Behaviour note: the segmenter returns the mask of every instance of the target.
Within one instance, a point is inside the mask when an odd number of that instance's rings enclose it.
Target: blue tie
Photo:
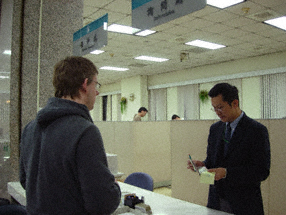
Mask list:
[[[224,156],[226,155],[228,150],[229,144],[229,142],[231,138],[231,128],[230,123],[228,123],[225,130],[225,137],[224,152]]]

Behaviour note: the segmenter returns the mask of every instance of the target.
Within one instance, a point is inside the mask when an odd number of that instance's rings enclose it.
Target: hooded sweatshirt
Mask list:
[[[23,187],[26,191],[27,205],[27,211],[29,215],[56,215],[60,214],[69,215],[82,215],[89,214],[96,215],[111,214],[119,205],[121,197],[121,191],[112,174],[108,168],[106,155],[101,135],[99,129],[93,124],[92,119],[86,106],[69,100],[57,98],[50,98],[46,106],[38,112],[36,119],[30,122],[23,131],[20,147],[20,181]]]

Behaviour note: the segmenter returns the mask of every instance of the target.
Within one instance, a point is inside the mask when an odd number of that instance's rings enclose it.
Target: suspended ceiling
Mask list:
[[[102,48],[105,52],[99,55],[95,55],[89,54],[85,56],[93,61],[98,68],[105,66],[109,66],[129,68],[129,70],[122,72],[103,70],[99,70],[99,79],[102,84],[106,84],[116,82],[122,79],[139,75],[150,75],[183,70],[210,64],[214,64],[273,53],[284,51],[286,50],[286,33],[285,31],[263,23],[266,20],[286,15],[286,2],[282,0],[250,0],[225,9],[221,9],[208,5],[203,9],[161,25],[155,27],[151,29],[157,31],[155,34],[144,37],[108,32],[108,45]],[[84,0],[84,12],[83,14],[84,26],[93,21],[108,13],[108,25],[115,23],[123,25],[132,26],[131,5],[131,0]],[[196,39],[200,39],[206,41],[225,45],[226,48],[214,50],[209,50],[185,45],[185,43]],[[146,55],[156,57],[167,58],[171,60],[162,63],[137,60],[133,58],[141,55]]]

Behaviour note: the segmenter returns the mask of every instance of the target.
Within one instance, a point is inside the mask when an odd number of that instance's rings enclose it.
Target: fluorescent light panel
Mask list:
[[[134,35],[141,36],[147,36],[152,34],[156,32],[157,31],[150,30],[146,29],[148,30],[144,30],[137,33]]]
[[[160,58],[148,56],[141,56],[134,58],[140,60],[152,61],[157,62],[162,62],[170,60],[165,58]]]
[[[11,55],[11,50],[4,50],[3,54],[7,55]]]
[[[4,76],[0,75],[0,79],[9,79],[9,76]]]
[[[95,54],[96,55],[100,54],[104,52],[103,50],[95,50],[89,53],[91,54]]]
[[[113,24],[109,26],[108,27],[108,31],[120,33],[131,34],[133,34],[139,31],[140,31],[140,29],[129,27],[131,26],[126,26],[117,24]]]
[[[234,5],[245,1],[246,0],[207,0],[207,4],[215,7],[221,8],[221,9],[229,7]]]
[[[213,43],[200,40],[193,40],[195,41],[191,41],[184,44],[188,45],[195,46],[203,48],[212,49],[212,50],[226,47],[226,46],[218,44]]]
[[[273,26],[277,27],[278,28],[282,28],[280,29],[286,30],[286,16],[282,16],[282,17],[272,19],[265,21],[264,22]]]
[[[98,69],[108,70],[119,71],[126,71],[130,69],[126,68],[114,67],[108,66],[104,66]]]

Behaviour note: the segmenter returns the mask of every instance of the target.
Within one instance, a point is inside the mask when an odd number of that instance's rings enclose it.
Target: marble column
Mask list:
[[[11,73],[11,82],[10,93],[11,97],[10,110],[10,138],[11,154],[5,166],[6,181],[1,180],[0,186],[6,186],[8,181],[18,181],[19,151],[19,145],[22,130],[27,123],[35,118],[37,111],[45,105],[49,97],[53,96],[54,92],[52,82],[53,67],[55,63],[69,55],[72,55],[73,37],[74,32],[83,27],[83,0],[14,0],[13,11],[12,38]],[[1,197],[5,197],[5,192]]]

